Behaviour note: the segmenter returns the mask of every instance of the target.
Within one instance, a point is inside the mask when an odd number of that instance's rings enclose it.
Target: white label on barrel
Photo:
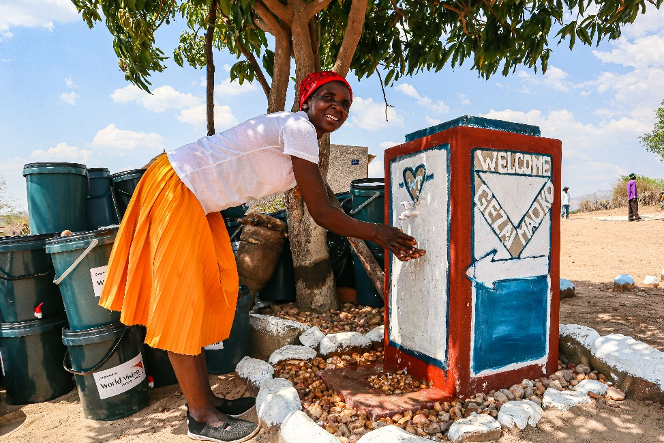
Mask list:
[[[93,373],[100,399],[104,399],[116,396],[127,391],[136,386],[147,377],[143,365],[142,353],[139,353],[136,357],[124,363],[109,369]]]
[[[203,348],[206,350],[220,350],[224,348],[223,343],[223,341],[221,341],[214,344],[208,345]]]
[[[96,297],[100,297],[102,290],[106,274],[107,266],[99,266],[101,267],[91,268],[90,270],[94,293]]]

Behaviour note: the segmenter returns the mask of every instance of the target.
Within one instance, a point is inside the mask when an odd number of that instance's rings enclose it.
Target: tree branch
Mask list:
[[[205,47],[207,76],[206,99],[207,123],[207,135],[210,136],[214,135],[215,131],[214,122],[214,78],[215,68],[213,58],[213,42],[216,19],[216,11],[218,0],[213,0],[209,10],[209,22],[205,38]]]
[[[284,110],[290,72],[291,46],[291,37],[290,33],[278,20],[273,13],[262,2],[256,1],[253,8],[264,23],[269,31],[275,38],[275,50],[274,69],[272,77],[272,84],[268,98],[268,113]]]
[[[255,1],[253,8],[257,13],[262,21],[267,27],[269,33],[276,37],[280,36],[277,34],[287,35],[288,31],[280,24],[275,15],[266,5],[259,1]]]
[[[253,68],[257,78],[262,87],[265,94],[269,100],[270,94],[270,86],[267,81],[260,66],[257,61],[253,53],[249,52],[239,40],[236,36],[236,41],[238,48],[244,56],[250,63]]]
[[[332,70],[337,73],[345,77],[349,70],[351,62],[357,48],[363,30],[368,2],[368,0],[353,0],[348,18],[348,22],[344,34],[343,40],[336,60]]]
[[[283,21],[289,25],[292,23],[293,15],[293,11],[289,6],[282,3],[278,0],[260,0],[261,3],[278,18]],[[256,2],[254,6],[255,7],[259,2]]]
[[[324,9],[330,4],[332,0],[315,0],[305,6],[304,10],[304,14],[308,22],[312,18],[319,12],[320,12]]]

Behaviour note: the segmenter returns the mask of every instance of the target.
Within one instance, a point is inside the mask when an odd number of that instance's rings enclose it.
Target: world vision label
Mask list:
[[[500,240],[513,258],[517,258],[529,242],[550,210],[554,200],[554,189],[552,181],[552,163],[551,156],[509,151],[483,150],[474,150],[474,202],[495,234]],[[494,173],[506,175],[547,178],[537,193],[535,198],[525,212],[519,215],[519,221],[513,220],[514,214],[510,217],[497,197],[495,193],[482,177],[482,173]]]

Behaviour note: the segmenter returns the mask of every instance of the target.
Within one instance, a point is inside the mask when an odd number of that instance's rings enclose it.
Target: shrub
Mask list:
[[[654,205],[659,204],[660,198],[660,191],[664,190],[664,179],[654,179],[643,176],[636,176],[636,183],[638,194],[638,201],[640,205]],[[613,184],[611,198],[611,203],[612,207],[622,207],[627,206],[627,192],[626,187],[629,180],[629,176],[623,176]]]
[[[589,212],[613,208],[610,200],[593,197],[594,198],[582,198],[579,204],[578,212]]]

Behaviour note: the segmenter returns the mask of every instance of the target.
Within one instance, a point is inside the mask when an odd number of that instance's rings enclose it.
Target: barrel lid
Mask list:
[[[23,170],[23,175],[36,174],[68,173],[82,175],[87,175],[87,168],[84,164],[61,162],[41,162],[37,163],[33,163],[25,164]]]
[[[28,235],[22,236],[4,237],[0,238],[0,252],[6,252],[24,250],[44,249],[47,240],[53,238],[59,234],[51,233],[50,234]]]
[[[351,181],[350,186],[351,189],[374,190],[380,190],[384,189],[384,178],[370,178],[358,179]]]
[[[73,346],[100,343],[105,341],[114,340],[122,336],[129,327],[119,322],[117,322],[112,324],[99,327],[76,331],[65,328],[62,332],[62,342],[67,346]]]
[[[100,167],[98,168],[88,168],[88,173],[90,178],[105,178],[110,177],[110,172],[108,168]]]
[[[128,180],[136,178],[139,178],[145,173],[146,169],[131,169],[133,170],[128,170],[115,173],[110,176],[114,182]]]
[[[48,253],[57,253],[87,248],[94,239],[97,239],[100,245],[113,243],[119,228],[118,224],[113,226],[102,227],[93,231],[79,232],[72,235],[61,237],[57,237],[47,240],[45,248]]]
[[[60,329],[66,326],[68,322],[66,316],[53,317],[55,318],[39,319],[14,323],[0,323],[0,337],[5,338],[13,338],[39,334],[49,332]]]

